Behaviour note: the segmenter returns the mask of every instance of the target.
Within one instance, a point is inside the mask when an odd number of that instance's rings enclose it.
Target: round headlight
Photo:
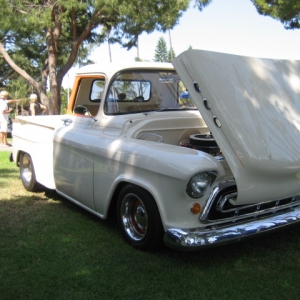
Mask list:
[[[210,187],[214,181],[216,177],[216,172],[211,171],[209,172],[205,172],[199,173],[193,176],[188,183],[187,188],[186,190],[188,195],[193,198],[199,198],[203,196],[207,191]]]

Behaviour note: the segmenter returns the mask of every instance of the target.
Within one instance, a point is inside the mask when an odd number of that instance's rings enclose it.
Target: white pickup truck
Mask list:
[[[135,63],[124,65],[92,65],[84,67],[77,72],[67,112],[64,116],[19,117],[20,125],[15,127],[13,133],[13,158],[20,170],[20,176],[25,188],[30,191],[35,191],[43,187],[49,188],[103,219],[107,218],[110,211],[115,212],[125,240],[138,249],[153,249],[163,241],[170,248],[191,250],[240,240],[299,222],[300,216],[300,62],[253,58],[196,50],[190,50],[178,56],[172,64],[156,63]]]

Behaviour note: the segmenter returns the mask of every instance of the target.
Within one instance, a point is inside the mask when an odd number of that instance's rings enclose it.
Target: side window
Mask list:
[[[105,78],[100,76],[98,77],[91,78],[93,77],[86,77],[81,79],[78,87],[74,104],[73,109],[73,113],[80,115],[89,115],[96,116],[98,113],[103,94],[105,83]]]
[[[99,102],[101,101],[103,97],[103,93],[104,89],[105,81],[104,79],[98,79],[93,81],[90,94],[90,101],[93,102]]]

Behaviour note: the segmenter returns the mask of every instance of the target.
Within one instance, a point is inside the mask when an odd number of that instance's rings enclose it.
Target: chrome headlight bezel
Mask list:
[[[205,195],[215,180],[217,176],[217,172],[215,171],[205,171],[196,174],[192,176],[187,185],[186,190],[188,196],[194,199],[196,199],[200,198],[204,195]]]

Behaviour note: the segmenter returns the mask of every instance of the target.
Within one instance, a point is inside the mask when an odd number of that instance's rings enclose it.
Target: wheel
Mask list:
[[[117,212],[118,222],[124,237],[127,242],[134,247],[141,250],[152,250],[159,247],[161,245],[163,238],[163,227],[161,221],[159,212],[153,197],[145,190],[137,186],[131,185],[126,185],[121,191],[118,198],[117,207]]]
[[[31,157],[27,153],[23,153],[20,157],[20,177],[22,181],[24,188],[28,191],[34,192],[40,190],[41,186],[36,180],[35,174],[34,167]]]

